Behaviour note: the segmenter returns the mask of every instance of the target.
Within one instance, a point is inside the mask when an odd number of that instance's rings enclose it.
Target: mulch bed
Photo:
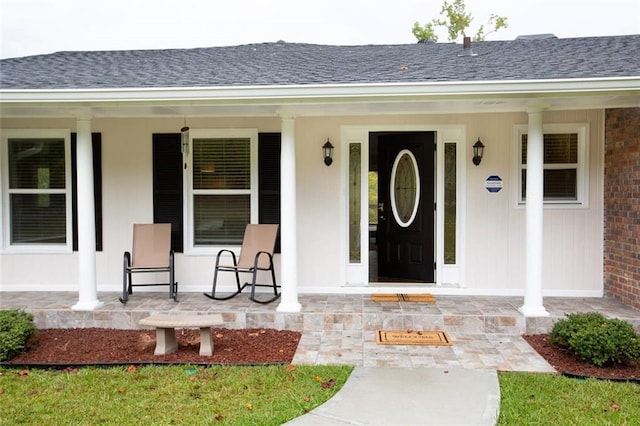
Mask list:
[[[199,355],[199,330],[176,330],[179,347],[177,352],[169,355],[155,356],[155,330],[126,330],[91,328],[76,329],[39,329],[30,343],[28,350],[3,364],[9,366],[23,366],[62,367],[90,365],[171,364],[192,364],[211,365],[215,364],[244,365],[287,364],[292,362],[301,336],[299,332],[285,330],[263,329],[212,329],[214,352],[210,357]],[[560,373],[578,377],[594,377],[602,379],[640,381],[640,363],[630,366],[617,365],[604,367],[598,367],[583,361],[574,355],[551,344],[547,333],[522,336],[542,357]]]
[[[552,344],[547,334],[538,334],[534,335],[523,335],[524,339],[551,365],[560,373],[570,376],[582,378],[583,377],[592,377],[602,379],[640,382],[640,362],[630,366],[620,365],[616,365],[601,367],[596,366],[582,360],[570,352],[561,349]]]
[[[176,353],[158,356],[154,355],[156,338],[154,330],[126,330],[91,328],[79,329],[39,329],[30,343],[27,351],[18,355],[5,364],[19,366],[56,366],[61,367],[87,365],[142,364],[229,364],[244,365],[287,364],[292,362],[301,336],[299,332],[269,329],[212,329],[214,352],[212,356],[199,356],[199,330],[176,330],[176,337],[179,347]]]

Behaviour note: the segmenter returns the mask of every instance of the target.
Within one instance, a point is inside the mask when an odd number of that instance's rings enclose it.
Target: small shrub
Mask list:
[[[607,318],[601,314],[596,312],[589,312],[587,313],[576,313],[566,314],[567,318],[557,321],[554,325],[549,335],[549,337],[552,343],[567,349],[570,349],[569,341],[573,335],[579,331],[596,327],[606,322]]]
[[[569,350],[584,360],[598,366],[614,364],[632,364],[640,359],[640,336],[635,331],[632,325],[619,319],[609,319],[598,313],[585,313],[569,314],[566,319],[558,321],[554,326],[550,334],[550,340],[554,343]]]
[[[36,328],[33,322],[33,315],[27,313],[19,310],[2,310],[0,313],[0,361],[7,361],[22,351],[26,349],[27,341],[34,335]]]

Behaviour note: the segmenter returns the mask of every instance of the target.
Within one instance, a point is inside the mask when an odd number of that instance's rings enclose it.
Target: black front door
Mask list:
[[[372,133],[371,138],[377,139],[378,167],[378,221],[377,232],[378,262],[378,278],[384,281],[401,281],[434,282],[435,226],[434,216],[435,206],[434,180],[435,176],[435,132],[391,132],[387,133]]]

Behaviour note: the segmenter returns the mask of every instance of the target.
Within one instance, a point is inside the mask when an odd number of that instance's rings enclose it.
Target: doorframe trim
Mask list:
[[[341,208],[340,233],[343,237],[340,242],[340,256],[342,260],[341,275],[342,286],[351,287],[367,287],[371,285],[369,281],[368,224],[368,194],[369,134],[373,132],[436,132],[436,214],[436,257],[435,283],[424,283],[430,286],[453,285],[461,288],[465,287],[465,241],[464,236],[466,232],[466,159],[466,125],[462,124],[449,125],[427,124],[407,124],[403,125],[340,125],[340,156],[346,160],[342,162],[340,170],[340,187],[348,189],[342,192],[340,204]],[[456,143],[457,200],[456,225],[456,265],[444,265],[444,219],[441,213],[444,202],[444,143]],[[361,143],[361,215],[360,238],[361,250],[360,263],[356,264],[349,263],[348,185],[349,143]],[[393,285],[403,286],[402,282]],[[410,285],[415,288],[415,284]]]

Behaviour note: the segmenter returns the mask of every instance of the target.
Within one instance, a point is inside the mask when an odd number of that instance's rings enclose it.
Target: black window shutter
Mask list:
[[[181,133],[172,133],[170,134],[153,134],[153,209],[154,223],[172,223],[171,248],[176,252],[183,252],[183,174],[181,144]]]
[[[281,172],[280,168],[281,140],[281,133],[259,133],[259,162],[258,166],[259,184],[258,192],[259,194],[259,223],[280,224],[280,200]],[[276,244],[275,252],[280,254],[280,236],[278,232],[278,237]]]
[[[101,133],[92,133],[93,168],[94,192],[94,203],[96,238],[96,251],[102,251],[103,247],[102,234],[102,176],[101,143]],[[77,133],[71,133],[71,151],[72,173],[72,217],[73,251],[78,251],[78,214],[77,191]]]

